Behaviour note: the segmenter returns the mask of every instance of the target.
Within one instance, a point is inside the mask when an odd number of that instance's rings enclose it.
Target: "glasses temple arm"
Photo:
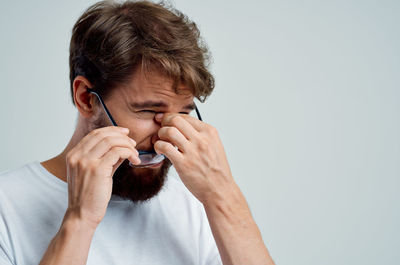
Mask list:
[[[108,117],[114,126],[118,126],[111,115],[102,99],[97,92],[91,89],[87,88],[87,92],[90,93],[94,94],[99,100]]]
[[[198,109],[196,105],[195,106],[195,110],[199,120],[202,121],[202,118]]]

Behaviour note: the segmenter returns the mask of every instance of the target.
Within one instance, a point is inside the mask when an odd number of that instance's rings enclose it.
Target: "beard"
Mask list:
[[[113,183],[112,194],[116,195],[124,199],[130,200],[133,202],[143,202],[147,201],[159,193],[164,185],[167,174],[172,162],[165,158],[161,167],[155,168],[134,168],[129,165],[129,161],[125,159],[115,172],[113,178]]]
[[[161,167],[147,168],[139,168],[131,167],[128,160],[124,160],[120,166],[118,167],[113,176],[113,181],[112,194],[120,197],[126,200],[130,200],[134,203],[146,202],[159,193],[164,185],[167,175],[169,169],[172,164],[168,158],[165,158],[162,163]],[[107,118],[102,115],[100,115],[93,123],[89,131],[99,128],[109,126],[109,122]]]

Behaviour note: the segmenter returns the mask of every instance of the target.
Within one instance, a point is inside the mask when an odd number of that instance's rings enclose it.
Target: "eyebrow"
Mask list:
[[[164,108],[168,107],[168,104],[162,101],[158,101],[146,100],[148,101],[140,102],[133,102],[129,104],[132,108],[136,109],[153,108]],[[183,109],[192,110],[196,109],[195,108],[195,104],[193,103],[191,103],[183,107]]]

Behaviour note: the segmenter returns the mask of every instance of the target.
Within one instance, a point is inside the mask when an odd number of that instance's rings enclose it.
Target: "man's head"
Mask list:
[[[105,99],[118,85],[125,84],[129,81],[134,70],[137,66],[141,66],[147,72],[149,66],[156,66],[174,81],[173,86],[175,90],[180,82],[184,83],[191,91],[193,95],[203,101],[212,91],[214,87],[214,79],[207,69],[209,61],[209,55],[207,47],[200,37],[200,33],[195,23],[191,21],[183,14],[171,7],[146,1],[129,1],[122,3],[110,1],[104,1],[93,5],[86,10],[73,27],[70,48],[70,85],[71,93],[74,104],[73,93],[75,77],[80,75],[85,76]]]
[[[138,150],[153,150],[160,124],[154,119],[155,113],[162,112],[188,113],[192,110],[194,96],[203,102],[214,88],[214,79],[207,69],[209,56],[207,48],[200,39],[199,32],[195,24],[177,10],[146,1],[118,3],[108,1],[98,3],[90,7],[78,20],[74,27],[70,47],[70,68],[71,94],[74,105],[79,109],[81,125],[86,133],[97,128],[111,125],[95,96],[86,92],[87,86],[96,90],[102,97],[118,125],[130,129],[129,136],[136,141]],[[169,167],[171,164],[167,158],[162,165],[152,168],[135,169],[129,166],[128,161],[124,161],[114,174],[113,193],[127,199],[134,201],[145,201],[158,193],[162,187]]]

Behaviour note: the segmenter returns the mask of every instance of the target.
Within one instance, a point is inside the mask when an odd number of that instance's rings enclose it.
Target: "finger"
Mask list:
[[[109,126],[107,127],[98,128],[94,130],[93,130],[86,135],[81,140],[75,147],[77,149],[81,149],[85,152],[89,151],[91,149],[103,138],[108,135],[115,135],[113,136],[122,135],[127,135],[130,131],[126,128],[113,126]]]
[[[155,151],[159,154],[163,154],[168,157],[169,160],[174,164],[177,162],[181,161],[183,158],[183,154],[177,150],[171,143],[161,140],[159,140],[155,142],[154,147]]]
[[[95,158],[99,158],[101,157],[108,151],[113,147],[119,146],[120,147],[124,147],[131,148],[138,155],[139,155],[138,151],[136,149],[136,144],[132,139],[127,136],[107,136],[104,138],[90,150],[86,153],[87,155]]]
[[[201,128],[197,123],[194,127],[190,122],[190,119],[187,118],[193,118],[188,115],[184,114],[165,114],[164,118],[162,119],[161,124],[162,127],[167,126],[174,127],[178,128],[179,132],[180,130],[184,136],[189,140],[196,139],[199,135],[200,130],[201,132]]]
[[[77,146],[77,148],[82,149],[83,152],[86,153],[90,150],[100,142],[106,137],[111,136],[127,136],[128,132],[117,128],[122,128],[120,127],[111,126],[109,127],[105,127],[93,130],[81,140]]]
[[[124,161],[126,160],[122,158],[120,158],[116,164],[114,164],[112,172],[112,176],[113,176],[115,172],[118,168],[123,162]]]
[[[129,159],[133,164],[138,165],[140,164],[140,159],[136,156],[135,155],[132,149],[123,147],[114,147],[101,158],[100,159],[102,164],[116,170],[119,165],[117,165],[120,159],[124,160],[125,159]]]
[[[201,131],[203,128],[205,123],[197,118],[198,117],[194,117],[190,115],[180,115],[195,128],[197,129],[195,130]]]
[[[185,152],[185,149],[186,151],[189,144],[189,143],[188,139],[175,127],[171,127],[167,126],[165,127],[161,127],[158,132],[158,135],[160,139],[173,144],[173,145],[178,147],[178,148],[181,152]]]
[[[205,122],[201,121],[197,118],[189,115],[182,115],[182,117],[198,131],[200,131],[199,132],[203,130],[206,124]]]

